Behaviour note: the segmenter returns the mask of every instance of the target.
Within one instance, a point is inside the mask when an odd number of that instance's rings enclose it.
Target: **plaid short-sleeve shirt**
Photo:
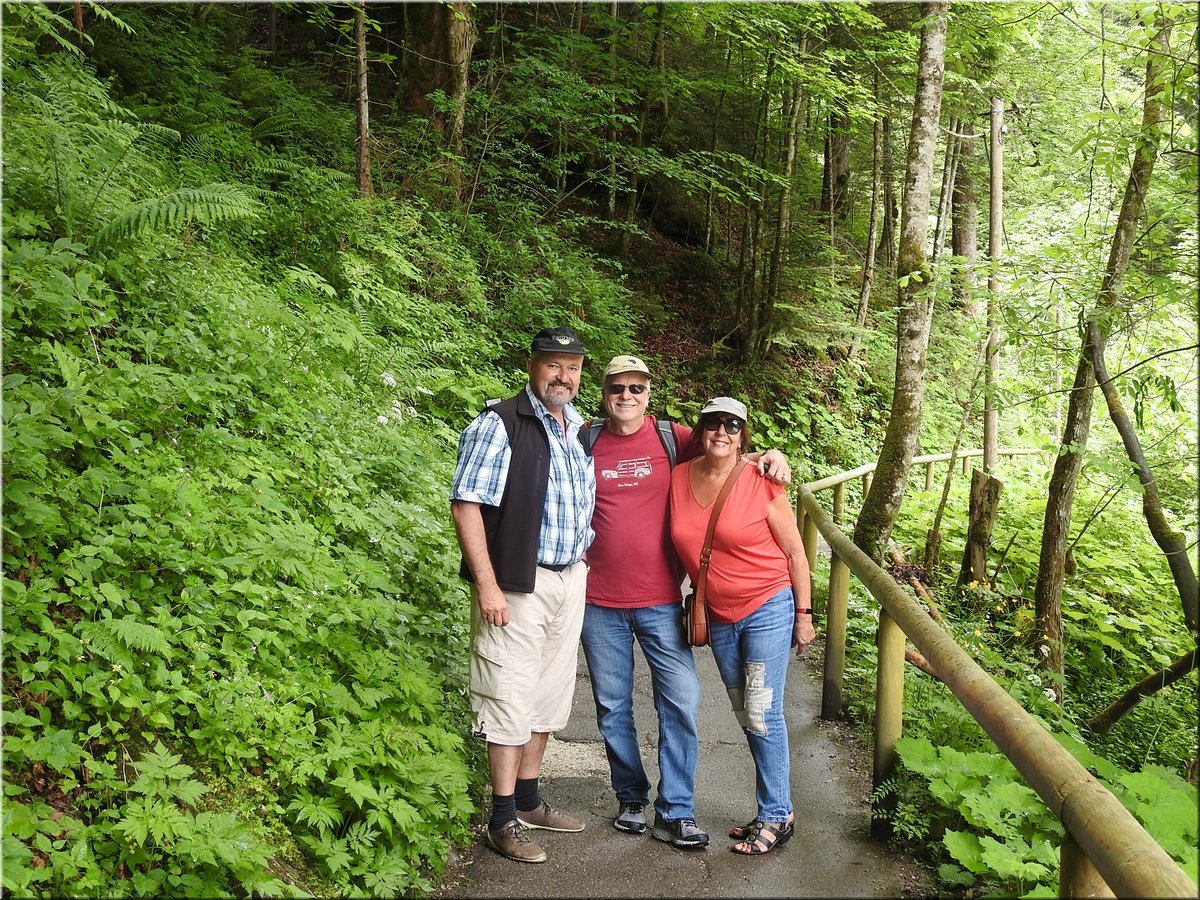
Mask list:
[[[583,419],[570,403],[564,409],[566,432],[527,385],[525,391],[549,438],[550,454],[550,473],[539,537],[538,560],[540,564],[557,565],[578,562],[594,537],[590,524],[595,502],[595,475],[591,460],[577,439]],[[498,507],[503,498],[511,455],[506,429],[497,413],[485,410],[460,434],[457,463],[452,483],[451,499]]]

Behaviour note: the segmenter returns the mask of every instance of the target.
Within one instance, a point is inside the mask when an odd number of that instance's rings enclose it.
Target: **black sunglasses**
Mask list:
[[[746,424],[744,420],[737,418],[706,417],[702,423],[705,430],[711,432],[715,432],[722,426],[724,426],[726,434],[732,436],[738,434]]]
[[[647,386],[643,384],[623,384],[615,383],[606,386],[605,390],[611,395],[620,395],[627,389],[631,394],[636,396],[642,394],[647,390]]]

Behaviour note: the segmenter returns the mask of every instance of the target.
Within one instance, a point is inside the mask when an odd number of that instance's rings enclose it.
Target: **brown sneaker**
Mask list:
[[[543,849],[530,838],[527,828],[518,820],[513,820],[498,828],[487,830],[485,839],[488,846],[508,859],[530,863],[544,863],[548,856]]]
[[[584,823],[552,808],[544,799],[539,808],[529,812],[518,811],[518,821],[523,825],[529,828],[561,832],[579,832],[585,829]]]

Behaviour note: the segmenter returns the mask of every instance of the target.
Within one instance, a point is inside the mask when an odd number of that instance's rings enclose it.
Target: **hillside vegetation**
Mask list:
[[[529,335],[545,325],[572,324],[590,350],[580,407],[597,412],[599,369],[611,355],[636,349],[652,361],[658,411],[688,422],[708,395],[733,392],[750,401],[757,443],[786,451],[801,481],[870,461],[884,429],[892,373],[890,295],[877,299],[859,358],[843,352],[857,298],[853,263],[817,243],[795,249],[795,291],[770,352],[747,366],[733,306],[736,250],[704,251],[672,215],[696,210],[681,173],[664,162],[626,227],[601,221],[599,189],[551,203],[534,160],[551,138],[474,110],[469,125],[496,142],[464,168],[476,187],[467,204],[453,191],[452,167],[430,142],[432,114],[381,117],[374,129],[375,191],[355,188],[355,112],[334,36],[311,53],[266,54],[262,18],[252,5],[89,5],[86,41],[49,5],[4,6],[3,364],[4,422],[4,892],[11,896],[418,895],[434,886],[453,844],[470,841],[486,773],[481,747],[470,738],[466,691],[468,606],[447,499],[458,431],[485,403],[522,385]],[[960,635],[995,625],[973,650],[1052,725],[1084,741],[1077,723],[1137,678],[1185,650],[1189,639],[1134,500],[1116,504],[1074,551],[1090,568],[1072,588],[1081,632],[1069,658],[1079,708],[1064,712],[1035,686],[1026,626],[1045,474],[1032,466],[1013,478],[1004,535],[1021,532],[999,580],[961,595]],[[1195,673],[1098,745],[1112,778],[1143,766],[1193,804],[1196,790],[1178,777],[1195,753]],[[931,347],[922,442],[932,451],[953,443],[977,335],[945,297]],[[943,832],[964,824],[915,782],[905,786],[905,836],[941,855]],[[1170,460],[1195,449],[1194,434],[1172,424],[1196,413],[1155,381],[1143,392],[1146,416],[1174,441],[1155,450]],[[529,106],[589,96],[515,50],[513,69]],[[1195,473],[1178,461],[1163,464],[1171,514],[1194,531]],[[1018,873],[952,865],[947,883],[1048,884],[1052,866]],[[927,683],[918,694],[933,733],[962,731],[962,717]],[[1195,870],[1195,830],[1170,822],[1171,851]],[[869,665],[871,614],[861,598],[854,665]],[[334,21],[285,7],[312,34],[338,34]],[[1014,415],[1004,440],[1044,440],[1044,432]],[[1101,470],[1128,479],[1111,447],[1095,452]],[[915,547],[929,524],[919,515],[896,536]],[[1100,506],[1108,484],[1081,487],[1081,501]],[[961,546],[962,524],[950,524],[946,543]],[[937,498],[921,494],[913,509],[931,510]],[[920,772],[928,751],[905,755]]]

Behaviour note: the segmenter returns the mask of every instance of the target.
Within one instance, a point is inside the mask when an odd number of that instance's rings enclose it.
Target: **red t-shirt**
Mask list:
[[[719,515],[713,541],[705,594],[712,619],[728,623],[742,620],[791,583],[786,557],[778,545],[768,523],[768,508],[774,498],[785,492],[784,486],[768,481],[752,466],[748,466],[735,483]],[[693,581],[698,577],[700,556],[713,505],[702,507],[691,492],[690,462],[677,466],[672,473],[670,499],[670,523],[673,543],[689,576]]]
[[[653,416],[645,416],[641,428],[632,435],[617,435],[603,428],[593,448],[597,490],[596,505],[591,524],[596,536],[587,553],[589,568],[586,594],[587,602],[608,607],[637,608],[680,602],[683,573],[670,538],[667,519],[670,467]],[[691,430],[673,423],[680,453],[691,438]]]

